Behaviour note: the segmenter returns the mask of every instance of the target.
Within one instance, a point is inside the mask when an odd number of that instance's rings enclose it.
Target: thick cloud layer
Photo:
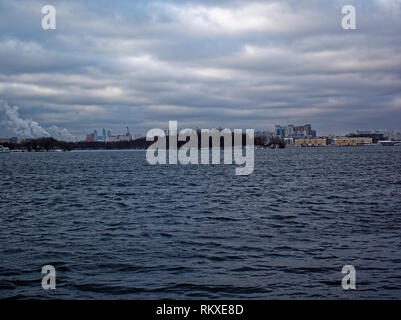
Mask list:
[[[0,96],[11,104],[20,106],[21,115],[47,127],[54,125],[67,128],[78,136],[97,128],[109,128],[116,132],[124,130],[127,125],[138,135],[153,127],[166,127],[168,120],[178,120],[180,127],[206,127],[221,126],[235,128],[271,129],[274,124],[296,124],[311,123],[321,134],[338,133],[361,129],[401,128],[401,0],[253,1],[93,1],[57,1],[53,3],[57,11],[57,29],[46,31],[41,28],[41,8],[49,2],[0,0]],[[357,15],[357,30],[342,30],[341,25],[341,7],[347,4],[355,5]]]

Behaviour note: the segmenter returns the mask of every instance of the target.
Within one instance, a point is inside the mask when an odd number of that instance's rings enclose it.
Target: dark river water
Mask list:
[[[0,298],[113,299],[214,299],[301,299],[324,298],[344,299],[367,298],[401,298],[401,147],[351,147],[347,148],[293,148],[255,151],[255,170],[251,176],[235,176],[234,165],[151,166],[147,164],[144,151],[118,151],[0,154]],[[56,268],[56,289],[46,291],[41,287],[42,267],[49,264]],[[344,265],[353,265],[356,270],[356,290],[343,291],[341,270]]]

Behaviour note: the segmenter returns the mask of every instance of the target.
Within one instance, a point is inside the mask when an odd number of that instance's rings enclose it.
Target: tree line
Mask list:
[[[105,142],[101,141],[87,142],[83,141],[73,142],[60,141],[51,137],[47,138],[27,139],[20,142],[8,143],[3,143],[4,146],[10,148],[10,150],[23,150],[32,152],[37,151],[42,151],[61,150],[65,151],[78,150],[102,150],[125,149],[146,149],[155,141],[146,141],[145,136],[131,141]],[[279,143],[271,140],[266,142],[266,138],[260,137],[255,137],[254,142],[255,146],[268,147],[272,142]],[[178,149],[190,139],[187,137],[187,141],[178,141]],[[245,134],[243,134],[242,141],[242,145],[245,146],[246,138]],[[201,148],[201,142],[200,135],[198,135],[198,147]],[[220,138],[220,145],[222,149],[224,147],[223,138]],[[168,147],[168,136],[167,138],[167,149]],[[210,147],[211,145],[211,138],[210,140]]]

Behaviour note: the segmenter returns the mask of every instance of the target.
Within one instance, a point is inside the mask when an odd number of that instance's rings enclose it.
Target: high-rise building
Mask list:
[[[275,136],[279,137],[280,138],[284,139],[286,135],[286,127],[284,127],[280,125],[276,125],[275,128]]]
[[[307,124],[302,126],[295,126],[291,124],[286,126],[276,125],[274,134],[281,139],[288,138],[296,139],[305,138],[313,138],[317,136],[316,130],[312,130],[311,124]]]
[[[102,131],[102,135],[98,136],[98,131],[95,129],[92,133],[88,134],[85,140],[87,142],[97,141],[100,142],[114,142],[127,141],[131,141],[133,140],[133,136],[129,131],[127,127],[127,132],[126,134],[116,135],[113,136],[111,130],[105,129],[103,127]]]

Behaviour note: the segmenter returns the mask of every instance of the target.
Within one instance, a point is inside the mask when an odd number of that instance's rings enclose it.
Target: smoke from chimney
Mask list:
[[[20,118],[18,106],[11,106],[4,100],[0,100],[0,113],[3,113],[5,115],[5,119],[1,121],[1,124],[14,134],[19,137],[30,138],[51,137],[51,136],[58,140],[70,141],[77,140],[74,136],[69,133],[67,129],[61,129],[56,126],[52,126],[47,130],[46,130],[36,122],[30,119],[24,119]]]
[[[64,128],[60,128],[54,125],[47,129],[51,136],[57,140],[64,141],[75,141],[77,140],[76,137],[71,134],[68,130]]]

